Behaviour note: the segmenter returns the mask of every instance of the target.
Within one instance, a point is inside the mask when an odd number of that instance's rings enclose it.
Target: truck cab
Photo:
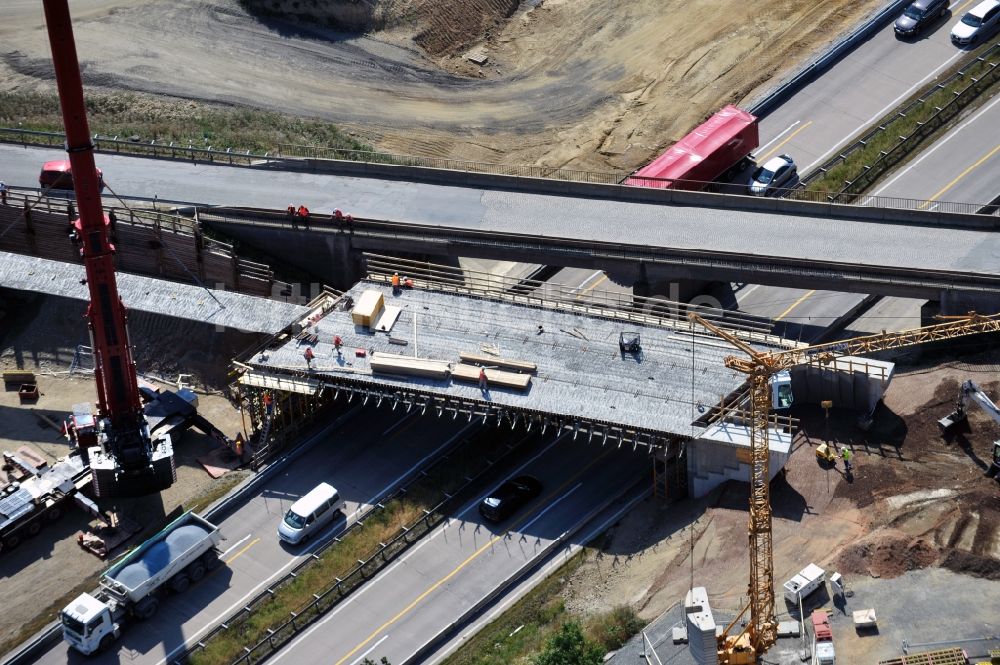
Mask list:
[[[109,648],[120,633],[120,626],[114,618],[111,607],[89,594],[83,593],[63,609],[60,616],[65,641],[86,656]]]

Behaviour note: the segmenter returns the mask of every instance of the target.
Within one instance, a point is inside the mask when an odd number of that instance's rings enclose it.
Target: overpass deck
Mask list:
[[[125,273],[117,273],[119,291],[123,302],[130,309],[222,326],[246,332],[272,334],[276,333],[309,311],[304,306],[226,291],[209,290],[193,284],[185,284]],[[89,295],[83,265],[62,262],[0,251],[0,287],[53,295],[87,301]]]
[[[358,302],[365,291],[381,292],[386,305],[400,308],[399,316],[389,332],[373,331],[353,323],[351,311],[338,304],[304,331],[319,336],[314,345],[295,338],[245,361],[252,368],[242,380],[250,385],[297,392],[334,388],[404,403],[408,407],[439,409],[466,417],[534,418],[540,423],[547,419],[592,437],[654,445],[658,439],[696,435],[701,428],[691,425],[706,409],[740,386],[743,379],[723,366],[723,358],[734,351],[726,342],[684,330],[640,325],[476,297],[439,292],[425,288],[405,289],[396,297],[386,284],[367,280],[354,285],[345,295]],[[483,392],[475,380],[460,382],[453,373],[462,353],[534,363],[537,367],[526,390],[491,385]],[[387,374],[372,370],[372,354],[394,354],[450,362],[452,373],[441,378]],[[620,353],[619,332],[636,330],[641,336],[641,355]],[[313,369],[307,371],[303,353],[308,346],[314,349]],[[344,340],[343,357],[338,357],[332,343],[335,334]],[[355,349],[364,349],[365,357],[358,356]]]

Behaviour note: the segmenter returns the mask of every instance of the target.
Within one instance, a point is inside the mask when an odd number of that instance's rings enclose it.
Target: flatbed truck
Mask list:
[[[71,499],[89,486],[91,480],[88,466],[80,454],[72,454],[62,458],[51,466],[36,466],[29,460],[14,452],[3,452],[3,464],[8,475],[18,478],[0,488],[0,552],[7,552],[19,546],[23,541],[40,533],[44,527],[59,520],[71,506]]]
[[[76,650],[88,655],[107,650],[130,620],[148,620],[156,614],[161,597],[167,592],[182,593],[192,584],[202,579],[206,573],[219,565],[217,548],[221,538],[218,527],[193,512],[187,512],[138,547],[102,574],[96,594],[83,593],[63,609],[60,615],[64,639]]]

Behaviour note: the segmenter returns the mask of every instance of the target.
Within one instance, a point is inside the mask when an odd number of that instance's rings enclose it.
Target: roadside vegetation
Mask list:
[[[619,606],[593,616],[585,616],[567,609],[563,600],[568,583],[573,574],[593,551],[585,550],[576,555],[465,644],[445,661],[443,665],[506,665],[514,663],[538,665],[600,665],[605,654],[620,647],[646,625],[629,606]]]
[[[168,98],[158,98],[132,93],[91,93],[86,96],[87,111],[91,132],[104,136],[144,142],[171,143],[184,147],[227,149],[257,153],[294,153],[290,146],[304,146],[368,151],[372,148],[341,130],[332,123],[250,108],[222,106]],[[40,131],[63,132],[63,125],[57,94],[2,91],[0,95],[0,126]]]
[[[988,101],[1000,88],[1000,77],[993,75],[991,84],[966,93],[959,103],[960,111],[932,120],[934,116],[964,90],[978,84],[982,77],[996,68],[1000,59],[1000,51],[996,51],[987,59],[977,60],[994,45],[992,41],[977,49],[959,64],[940,76],[941,80],[960,70],[965,70],[965,76],[954,80],[928,94],[926,89],[919,92],[878,121],[874,126],[886,126],[885,130],[872,137],[865,146],[852,152],[845,160],[834,166],[822,177],[809,183],[808,191],[837,193],[845,189],[845,182],[863,180],[860,187],[850,187],[850,193],[859,194],[878,181],[878,176],[892,168],[902,165],[918,153],[929,138],[940,135],[971,111]],[[929,121],[940,123],[919,136],[914,136],[902,150],[904,154],[878,169],[878,174],[869,171],[883,153],[888,152],[900,144],[900,137],[909,137]],[[898,113],[924,94],[924,102],[911,109],[903,117]]]
[[[408,487],[404,495],[386,502],[366,518],[362,525],[351,530],[333,546],[328,548],[311,564],[298,573],[293,580],[276,589],[244,619],[234,622],[207,641],[205,648],[192,654],[188,660],[194,665],[229,665],[245,653],[244,647],[250,647],[269,637],[277,640],[288,635],[284,631],[276,632],[294,613],[304,622],[328,608],[329,602],[324,604],[324,610],[308,609],[318,595],[342,581],[341,597],[371,577],[385,562],[372,559],[384,543],[388,543],[402,532],[404,527],[418,537],[444,519],[444,515],[428,512],[448,496],[458,491],[474,476],[486,468],[486,458],[496,455],[505,435],[496,430],[489,430],[456,449],[449,457],[448,463],[438,464],[419,480]],[[360,561],[372,562],[364,567],[365,576],[350,575]],[[387,559],[405,547],[399,542],[382,557]]]

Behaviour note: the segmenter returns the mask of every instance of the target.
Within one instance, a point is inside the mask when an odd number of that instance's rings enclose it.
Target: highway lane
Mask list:
[[[966,52],[950,44],[950,28],[975,0],[952,1],[952,16],[939,21],[919,38],[912,41],[897,40],[890,24],[860,45],[811,83],[800,90],[760,122],[761,148],[755,152],[759,160],[782,153],[790,154],[798,164],[800,173],[805,174],[833,154],[835,150],[861,131],[865,129],[962,57]]]
[[[166,598],[154,620],[126,627],[122,637],[109,653],[87,659],[60,642],[36,662],[46,665],[63,664],[67,662],[114,663],[125,661],[139,663],[164,663],[166,658],[192,643],[307,556],[326,539],[355,520],[358,510],[381,498],[454,437],[469,428],[468,424],[447,419],[427,418],[367,406],[337,429],[330,427],[318,434],[320,441],[271,480],[220,525],[225,565],[183,594]],[[278,541],[276,526],[291,503],[323,480],[332,483],[346,500],[345,515],[303,546],[291,547]]]
[[[872,196],[926,199],[925,208],[932,209],[944,202],[954,201],[986,204],[1000,193],[1000,131],[1000,96],[994,98],[951,129],[906,165],[894,173],[881,185],[872,191]]]
[[[464,611],[501,584],[503,580],[539,556],[549,544],[608,499],[624,491],[649,470],[647,456],[624,449],[581,446],[566,434],[509,475],[532,473],[545,484],[541,498],[500,525],[485,524],[476,511],[478,499],[470,502],[452,519],[424,538],[418,545],[304,633],[270,661],[281,665],[315,663],[331,665],[354,665],[367,658],[377,662],[384,656],[392,663],[402,663]]]

